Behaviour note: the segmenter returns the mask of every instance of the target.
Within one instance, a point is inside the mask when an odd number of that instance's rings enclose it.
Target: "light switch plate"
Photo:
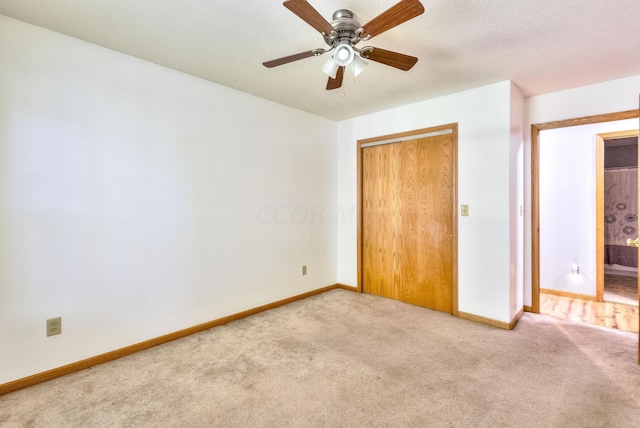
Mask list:
[[[461,216],[469,216],[469,205],[461,205]]]

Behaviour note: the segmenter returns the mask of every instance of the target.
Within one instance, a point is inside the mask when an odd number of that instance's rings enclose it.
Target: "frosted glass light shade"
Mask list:
[[[340,66],[346,66],[350,64],[353,60],[355,56],[353,48],[347,44],[339,44],[335,49],[333,56],[334,61]]]
[[[354,77],[357,77],[364,69],[368,64],[367,62],[362,59],[358,56],[354,56],[353,63],[352,61],[352,66]]]
[[[329,60],[323,65],[322,70],[323,72],[333,79],[335,79],[339,65],[335,62],[333,58],[329,58]]]

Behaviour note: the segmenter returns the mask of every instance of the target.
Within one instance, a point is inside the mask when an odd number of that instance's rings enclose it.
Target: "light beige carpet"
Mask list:
[[[391,300],[340,290],[334,290],[108,363],[0,397],[0,427],[466,427],[636,427],[640,425],[640,368],[637,363],[637,335],[559,320],[543,315],[525,314],[514,331],[506,331]]]

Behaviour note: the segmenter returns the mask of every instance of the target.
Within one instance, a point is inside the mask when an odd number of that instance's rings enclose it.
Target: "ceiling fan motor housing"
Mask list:
[[[336,47],[338,43],[348,40],[351,45],[357,44],[360,40],[359,36],[361,28],[360,23],[353,18],[353,12],[346,9],[341,9],[334,12],[331,24],[335,31],[335,34],[328,35],[324,35],[325,42],[330,46]]]

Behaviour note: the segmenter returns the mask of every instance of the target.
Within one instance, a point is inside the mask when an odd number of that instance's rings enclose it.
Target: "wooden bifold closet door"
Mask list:
[[[443,135],[434,135],[385,144],[367,146],[361,149],[362,235],[362,286],[364,292],[374,294],[449,313],[453,313],[455,252],[454,243],[455,227],[454,222],[456,201],[455,190],[455,142],[457,133],[451,132]]]

